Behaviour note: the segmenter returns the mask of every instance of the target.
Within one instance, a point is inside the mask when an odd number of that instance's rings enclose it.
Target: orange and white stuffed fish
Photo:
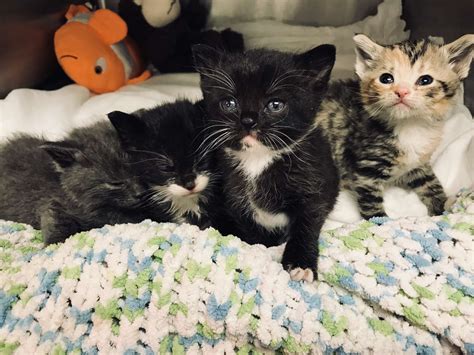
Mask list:
[[[150,72],[145,69],[137,48],[127,36],[127,25],[115,12],[103,8],[93,12],[83,5],[71,5],[66,15],[68,22],[57,30],[54,37],[54,43],[56,56],[62,68],[72,80],[96,93],[112,92],[127,84],[139,83],[150,77]]]

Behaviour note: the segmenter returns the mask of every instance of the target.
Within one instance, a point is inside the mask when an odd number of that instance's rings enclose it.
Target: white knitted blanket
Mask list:
[[[75,235],[64,243],[43,248],[40,233],[25,225],[0,220],[0,354],[85,353],[96,354],[213,353],[239,354],[271,352],[300,353],[387,353],[440,354],[460,351],[474,355],[474,192],[464,191],[459,197],[451,212],[439,217],[406,218],[398,220],[376,219],[342,227],[322,234],[320,243],[319,280],[312,284],[292,281],[278,262],[282,249],[248,245],[233,236],[224,237],[212,229],[202,231],[191,225],[159,224],[150,221],[105,227]]]

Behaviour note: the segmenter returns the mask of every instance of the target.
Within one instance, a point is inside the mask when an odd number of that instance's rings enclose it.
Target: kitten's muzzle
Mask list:
[[[196,175],[192,174],[191,174],[184,177],[182,182],[182,186],[186,189],[190,191],[192,191],[196,186]]]

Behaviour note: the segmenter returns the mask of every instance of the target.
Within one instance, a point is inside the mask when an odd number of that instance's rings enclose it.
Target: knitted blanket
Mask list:
[[[474,191],[461,193],[451,212],[439,217],[422,217],[393,220],[378,218],[324,232],[320,242],[319,280],[311,284],[292,281],[279,263],[282,248],[268,248],[258,245],[251,246],[232,236],[221,236],[215,229],[201,230],[194,226],[145,221],[141,223],[109,226],[77,234],[64,243],[43,248],[41,233],[26,225],[0,220],[0,354],[122,353],[127,354],[182,353],[215,353],[238,354],[276,352],[291,353],[398,353],[437,354],[462,352],[474,355]]]

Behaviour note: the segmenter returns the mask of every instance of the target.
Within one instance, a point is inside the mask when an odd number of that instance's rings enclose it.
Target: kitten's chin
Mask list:
[[[256,136],[257,135],[251,134],[250,134],[246,136],[241,140],[242,145],[242,149],[249,149],[261,145]]]

